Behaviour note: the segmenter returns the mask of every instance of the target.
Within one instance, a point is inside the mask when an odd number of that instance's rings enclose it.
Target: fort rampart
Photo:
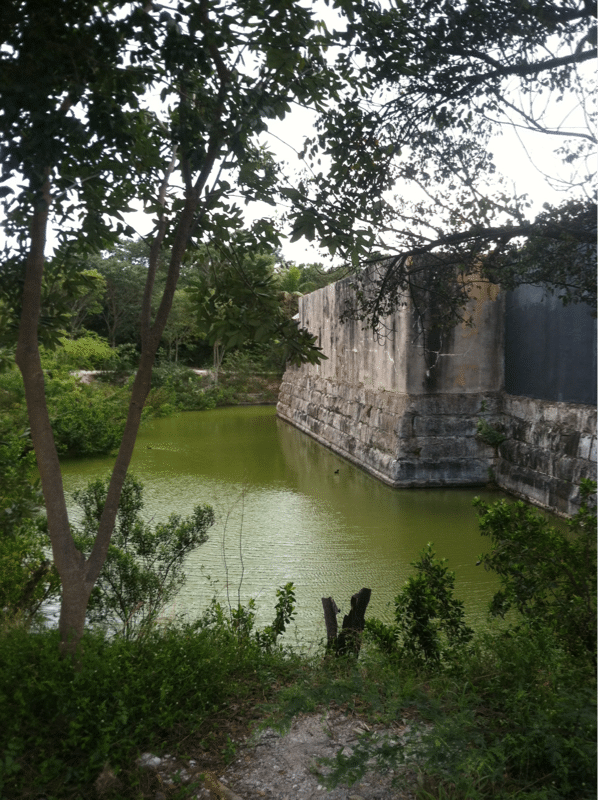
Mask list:
[[[596,475],[596,405],[537,397],[517,396],[505,393],[505,295],[495,285],[483,282],[475,284],[468,309],[472,325],[457,325],[434,354],[425,351],[419,322],[410,307],[404,307],[386,320],[385,336],[379,337],[357,320],[340,321],[352,293],[350,278],[300,298],[299,323],[317,337],[327,359],[320,364],[287,369],[279,393],[278,415],[333,450],[394,487],[455,486],[485,484],[492,478],[500,487],[535,504],[567,516],[578,507],[580,480]],[[584,361],[590,373],[595,367],[595,351]]]

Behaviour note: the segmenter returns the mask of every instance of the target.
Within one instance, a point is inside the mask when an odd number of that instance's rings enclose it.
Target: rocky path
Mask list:
[[[345,715],[339,711],[300,714],[294,720],[289,731],[283,734],[268,728],[237,744],[235,759],[225,770],[215,774],[193,760],[185,764],[145,754],[147,768],[158,772],[162,789],[156,792],[154,800],[169,800],[169,789],[178,781],[197,786],[197,792],[193,796],[201,800],[408,800],[414,799],[415,773],[407,773],[402,777],[409,788],[396,789],[391,786],[393,773],[380,773],[373,764],[362,779],[350,786],[340,785],[328,792],[316,772],[319,768],[324,774],[327,768],[317,766],[320,758],[332,758],[340,751],[349,756],[360,735],[369,730],[375,737],[389,736],[396,740],[402,736],[409,724],[389,729],[371,725],[358,718]]]

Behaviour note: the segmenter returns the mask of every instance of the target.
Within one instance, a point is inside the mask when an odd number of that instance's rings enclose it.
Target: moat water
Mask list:
[[[479,554],[488,549],[488,540],[480,535],[472,502],[477,494],[490,501],[504,495],[483,489],[391,489],[276,417],[274,406],[249,406],[186,413],[150,422],[139,434],[130,470],[145,484],[145,518],[161,522],[172,513],[188,515],[198,503],[210,503],[217,512],[217,522],[210,532],[210,539],[187,559],[187,583],[169,613],[197,617],[205,610],[214,595],[225,605],[256,599],[258,625],[268,624],[273,618],[277,587],[292,581],[296,588],[296,618],[289,637],[312,643],[325,635],[321,598],[332,596],[343,612],[348,611],[350,596],[364,586],[373,590],[368,614],[392,620],[392,601],[412,570],[410,565],[428,541],[456,574],[455,596],[464,601],[469,622],[481,625],[498,580],[476,563]],[[112,458],[64,460],[63,471],[66,492],[85,487],[90,480],[109,475]]]

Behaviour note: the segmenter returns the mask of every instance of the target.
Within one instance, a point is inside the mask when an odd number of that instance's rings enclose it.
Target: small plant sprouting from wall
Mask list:
[[[477,436],[480,440],[489,445],[496,448],[506,439],[506,435],[497,428],[489,424],[485,419],[482,418],[478,420],[476,428],[477,430]]]

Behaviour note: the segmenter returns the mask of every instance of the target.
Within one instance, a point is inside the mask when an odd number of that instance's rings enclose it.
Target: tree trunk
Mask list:
[[[151,297],[159,247],[165,234],[165,227],[160,230],[152,247],[155,264],[150,263],[144,296],[141,327],[142,349],[139,365],[132,388],[128,414],[120,446],[108,488],[105,504],[93,548],[88,560],[86,578],[91,590],[105,561],[115,521],[123,485],[133,452],[145,401],[150,389],[152,371],[157,350],[168,318],[177,284],[182,260],[186,250],[193,224],[198,203],[196,196],[188,196],[176,229],[166,281],[161,300],[153,325],[150,324]]]
[[[151,249],[141,315],[141,358],[132,389],[125,428],[110,480],[105,503],[94,544],[88,559],[77,549],[71,534],[59,461],[47,408],[38,339],[46,233],[51,201],[49,168],[34,204],[31,229],[31,245],[27,259],[16,358],[23,377],[32,438],[41,480],[54,559],[61,581],[63,594],[59,622],[62,653],[75,655],[84,630],[86,611],[91,592],[105,561],[116,518],[123,485],[133,452],[143,408],[149,389],[155,357],[171,309],[183,259],[196,219],[200,199],[220,149],[220,140],[216,130],[198,179],[192,187],[186,179],[185,201],[175,228],[169,266],[161,300],[152,325],[151,318],[152,296],[159,255],[167,230],[166,216],[162,215]],[[169,180],[176,163],[176,148],[159,191],[159,203],[164,207]],[[190,174],[190,165],[186,163],[180,166],[184,175]],[[110,335],[114,346],[115,326]]]
[[[338,625],[336,617],[340,610],[331,596],[327,598],[322,598],[322,602],[327,633],[327,651],[331,652],[336,646],[338,631]]]
[[[220,342],[215,342],[213,346],[213,383],[216,387],[219,383],[219,374],[221,367],[225,351]]]
[[[109,485],[106,501],[93,549],[87,561],[76,547],[71,534],[59,461],[46,402],[44,380],[40,357],[38,338],[46,232],[51,197],[49,176],[33,211],[30,251],[27,258],[16,360],[23,377],[31,433],[43,490],[54,561],[62,583],[62,597],[59,624],[61,653],[74,656],[84,631],[86,609],[92,589],[105,561],[117,513],[122,488],[132,455],[144,405],[150,387],[151,375],[157,349],[169,314],[183,256],[186,249],[198,202],[196,197],[188,197],[178,223],[165,287],[154,325],[145,324],[142,328],[142,355],[132,390],[127,421]],[[149,271],[148,284],[152,282],[155,272]],[[151,299],[151,284],[146,290],[146,296]]]
[[[62,603],[59,624],[63,653],[68,651],[70,640],[79,640],[82,634],[86,607],[90,592],[85,587],[85,564],[83,556],[76,548],[71,535],[59,461],[46,402],[44,379],[38,343],[38,326],[41,310],[41,291],[44,267],[44,255],[48,214],[51,201],[49,176],[43,184],[42,195],[37,199],[33,214],[31,230],[31,246],[27,257],[16,360],[23,377],[30,429],[42,486],[54,561],[67,599]],[[75,611],[83,605],[83,617]]]
[[[364,629],[365,623],[365,613],[371,597],[371,589],[367,588],[362,588],[359,592],[351,597],[351,609],[348,615],[344,616],[341,633],[338,637],[337,642],[337,655],[343,655],[351,652],[357,657],[361,647],[361,635]]]

